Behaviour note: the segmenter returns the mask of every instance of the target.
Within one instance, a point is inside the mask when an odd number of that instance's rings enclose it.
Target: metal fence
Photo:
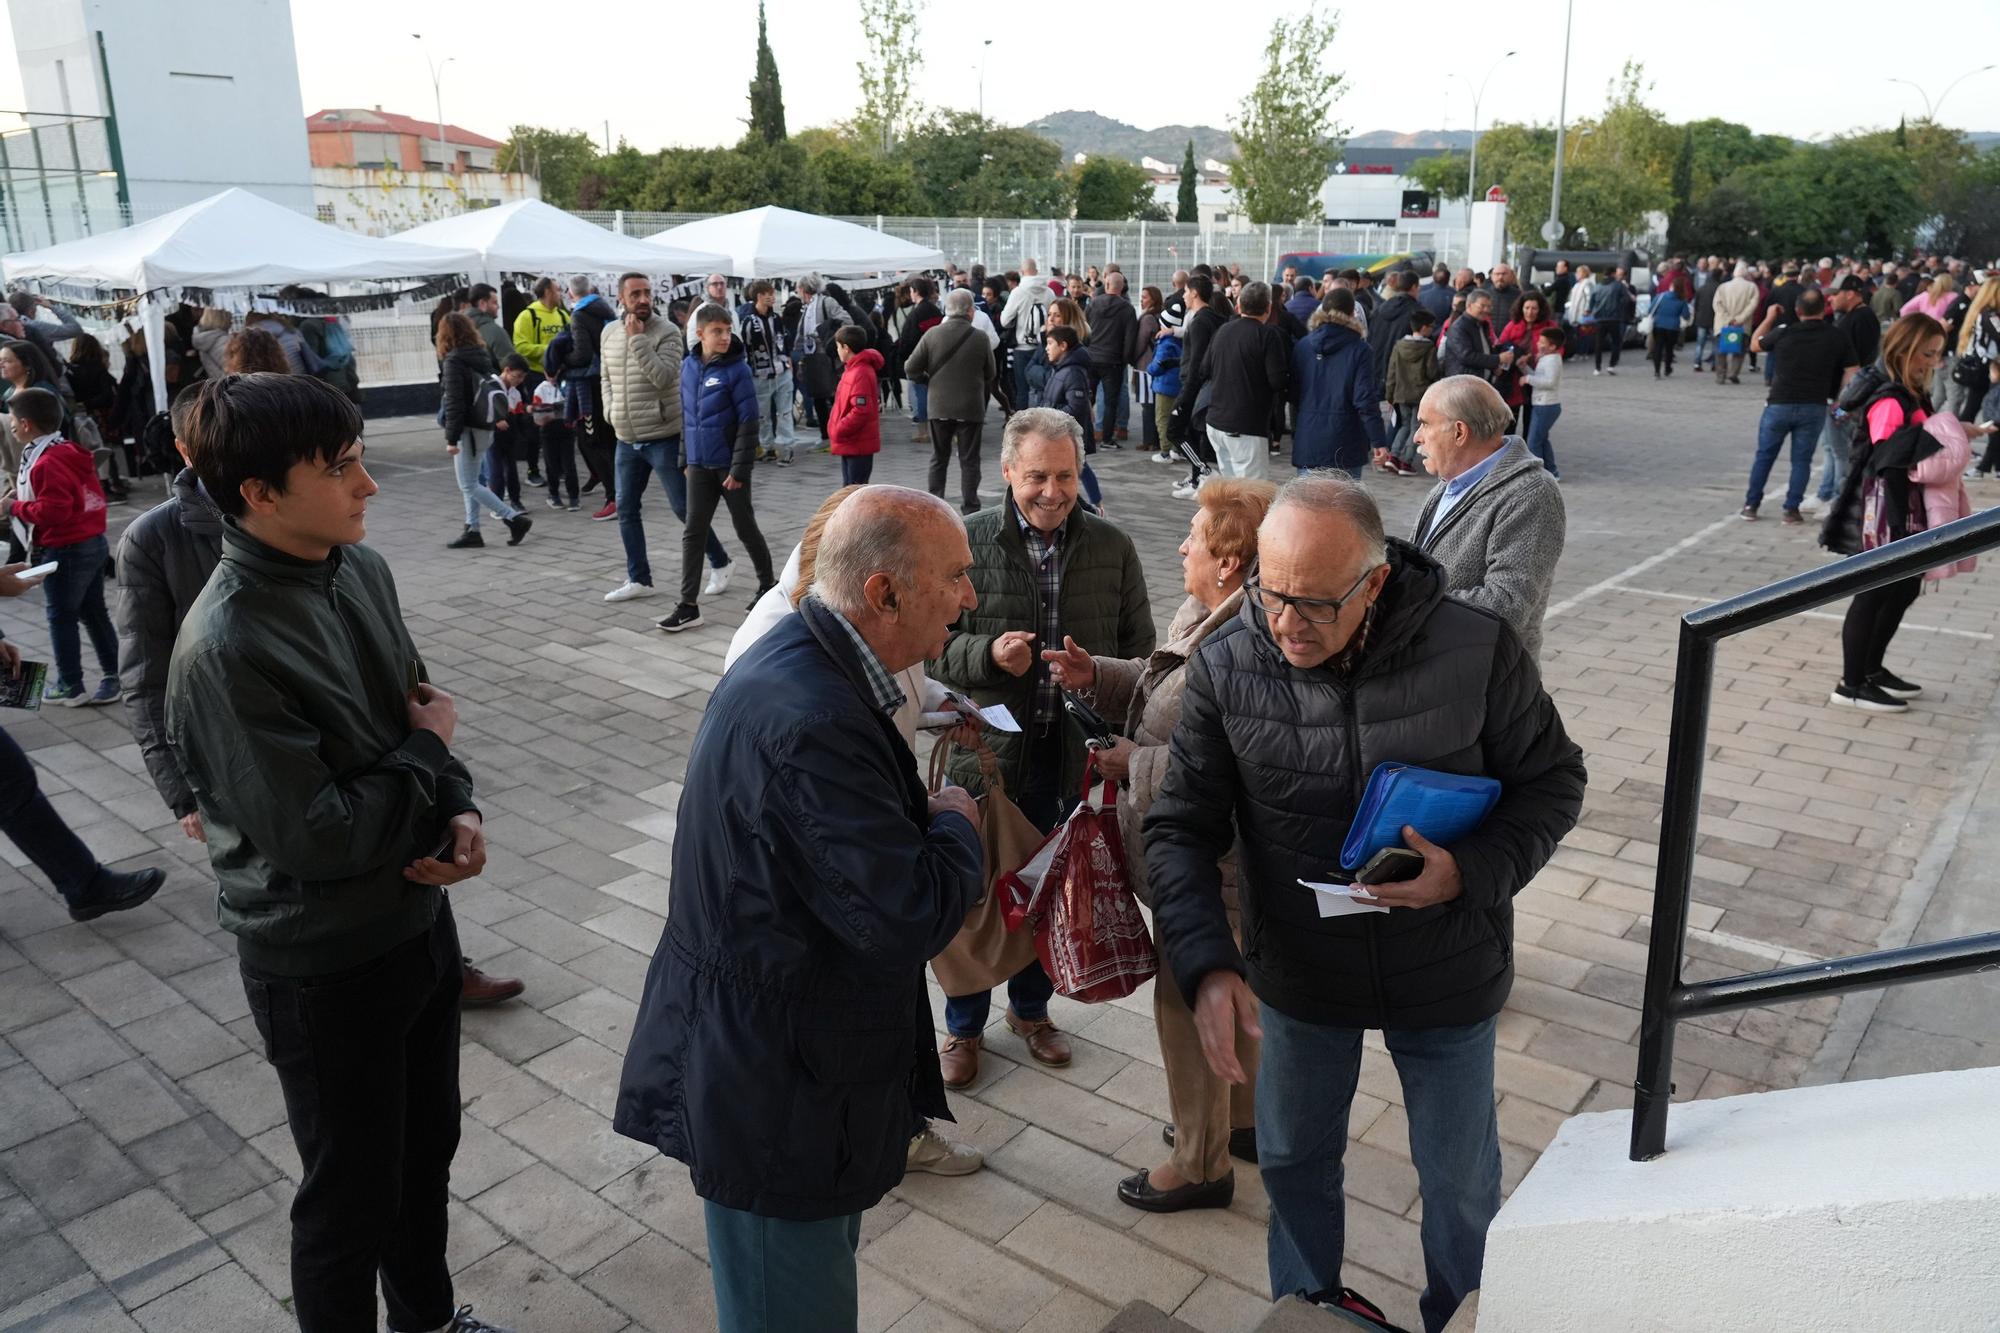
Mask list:
[[[1675,1028],[1680,1019],[2000,968],[2000,931],[1700,982],[1684,982],[1682,968],[1697,844],[1702,777],[1709,743],[1707,726],[1717,648],[1723,639],[2000,545],[2000,510],[1990,510],[1686,614],[1682,617],[1636,1078],[1630,1153],[1632,1161],[1650,1161],[1665,1152]]]
[[[1297,252],[1364,254],[1424,253],[1455,267],[1464,262],[1469,234],[1464,229],[1307,225],[1222,227],[1218,225],[1072,219],[968,218],[912,218],[860,214],[840,219],[943,251],[948,260],[966,268],[979,263],[990,271],[1017,268],[1024,258],[1036,258],[1043,267],[1079,271],[1092,264],[1118,263],[1134,290],[1149,284],[1166,288],[1174,270],[1198,264],[1240,264],[1244,273],[1267,279],[1276,275],[1281,255]],[[576,215],[623,234],[644,237],[712,214],[579,210]]]

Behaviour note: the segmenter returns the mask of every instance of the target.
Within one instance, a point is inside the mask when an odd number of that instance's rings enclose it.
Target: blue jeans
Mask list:
[[[1802,501],[1811,476],[1813,460],[1828,413],[1824,404],[1803,404],[1767,404],[1760,419],[1757,448],[1745,500],[1745,506],[1753,510],[1760,507],[1770,473],[1787,435],[1791,436],[1791,457],[1790,476],[1783,508],[1796,511]]]
[[[864,455],[844,455],[840,457],[842,486],[867,484],[871,480],[875,454]]]
[[[677,437],[669,440],[617,443],[615,461],[619,532],[626,556],[628,581],[652,587],[652,576],[641,515],[643,494],[651,474],[658,474],[675,517],[685,522],[687,506],[685,478],[680,465],[680,441]],[[724,568],[731,560],[712,530],[705,545],[708,562],[713,568]]]
[[[1299,1292],[1314,1293],[1340,1286],[1344,1251],[1343,1167],[1349,1116],[1361,1066],[1363,1029],[1322,1026],[1293,1019],[1262,1004],[1263,1048],[1257,1081],[1256,1111],[1260,1172],[1269,1197],[1268,1264],[1273,1299]],[[1426,1284],[1418,1302],[1427,1333],[1438,1333],[1480,1280],[1487,1229],[1500,1207],[1501,1165],[1493,1087],[1496,1019],[1465,1026],[1383,1030],[1401,1084],[1407,1110],[1412,1158],[1419,1177]]]
[[[787,458],[793,457],[795,448],[794,411],[794,383],[789,367],[784,367],[773,380],[760,378],[754,381],[758,396],[760,446],[780,453]]]
[[[46,618],[52,643],[57,685],[85,686],[81,652],[81,630],[87,630],[103,677],[114,678],[118,675],[118,639],[108,613],[103,590],[108,551],[107,539],[100,536],[64,546],[37,548],[32,557],[34,564],[54,560],[59,567],[42,581]]]
[[[858,1320],[858,1283],[855,1257],[862,1219],[859,1212],[806,1223],[756,1215],[704,1200],[703,1207],[718,1325],[720,1333],[783,1333],[811,1329],[854,1329]]]
[[[1558,403],[1535,405],[1529,424],[1526,443],[1529,450],[1541,460],[1546,470],[1553,476],[1560,476],[1549,438],[1550,431],[1562,412],[1562,405]]]
[[[1696,328],[1695,335],[1694,365],[1697,371],[1701,368],[1706,355],[1714,339],[1713,329],[1708,328]]]
[[[1827,458],[1817,495],[1821,502],[1831,502],[1838,495],[1846,475],[1849,447],[1849,442],[1845,433],[1837,427],[1831,411],[1825,413],[1825,420],[1820,436],[1820,448]]]
[[[499,498],[481,479],[481,459],[491,456],[489,432],[468,429],[453,460],[455,476],[464,500],[466,527],[476,529],[480,526],[480,511],[482,506],[504,521],[518,515],[520,511]]]
[[[927,383],[920,383],[913,380],[908,383],[911,409],[911,419],[914,425],[927,421],[927,404],[928,388]]]

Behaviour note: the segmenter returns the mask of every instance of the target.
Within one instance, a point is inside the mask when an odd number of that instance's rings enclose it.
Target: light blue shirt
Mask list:
[[[1446,482],[1430,524],[1424,535],[1425,540],[1442,525],[1449,513],[1461,499],[1490,474],[1505,449],[1496,450],[1480,463]]]

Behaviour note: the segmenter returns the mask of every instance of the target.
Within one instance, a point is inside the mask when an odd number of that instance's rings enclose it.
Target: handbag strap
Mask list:
[[[932,748],[929,766],[928,790],[934,794],[943,789],[947,779],[951,750],[962,749],[974,755],[987,793],[1005,796],[1006,788],[995,754],[982,736],[974,746],[966,747],[953,743],[949,746],[941,741]]]

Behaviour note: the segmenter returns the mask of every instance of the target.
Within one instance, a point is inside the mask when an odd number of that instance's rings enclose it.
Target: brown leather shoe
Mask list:
[[[940,1051],[940,1062],[943,1082],[947,1088],[960,1089],[968,1086],[977,1078],[981,1038],[949,1036]]]
[[[1042,1064],[1053,1067],[1065,1067],[1072,1061],[1072,1049],[1069,1039],[1056,1028],[1052,1020],[1044,1019],[1033,1022],[1020,1019],[1010,1008],[1005,1015],[1005,1023],[1010,1030],[1023,1038],[1033,1059]]]
[[[463,978],[460,1003],[462,1009],[490,1006],[518,996],[524,991],[524,983],[518,979],[499,978],[488,975],[474,966],[469,959],[462,959]]]

